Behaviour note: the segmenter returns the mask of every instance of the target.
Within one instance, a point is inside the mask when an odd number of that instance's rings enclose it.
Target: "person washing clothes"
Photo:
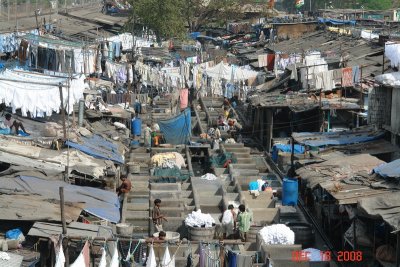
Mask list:
[[[249,230],[251,225],[252,219],[253,221],[252,214],[248,211],[246,211],[245,205],[241,204],[239,207],[239,211],[240,211],[237,217],[237,223],[239,230],[240,237],[243,242],[246,242],[247,238],[247,233]]]
[[[231,238],[234,233],[234,229],[236,228],[236,214],[234,211],[234,207],[233,205],[229,205],[227,209],[223,214],[222,221],[223,235],[223,239],[230,238]]]
[[[157,231],[158,232],[159,232],[163,231],[163,227],[162,224],[163,220],[167,222],[169,222],[161,212],[160,208],[161,204],[161,200],[160,199],[156,199],[155,201],[154,199],[154,206],[152,216],[153,223]]]
[[[5,118],[3,121],[3,125],[1,125],[0,133],[3,134],[9,135],[13,133],[12,129],[15,128],[15,135],[20,135],[18,134],[25,135],[29,135],[25,129],[22,123],[17,121],[14,119],[13,119],[11,114],[7,113],[5,116]],[[19,131],[21,128],[22,132]]]

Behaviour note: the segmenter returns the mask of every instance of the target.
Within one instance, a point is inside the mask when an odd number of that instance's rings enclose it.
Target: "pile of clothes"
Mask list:
[[[187,226],[196,227],[207,227],[205,228],[211,227],[215,225],[215,221],[210,214],[203,214],[200,209],[198,211],[194,211],[186,217],[185,221],[185,225]]]
[[[267,226],[263,228],[259,232],[262,238],[263,243],[266,244],[270,244],[289,245],[293,245],[295,240],[295,235],[293,231],[287,226],[283,224],[275,224],[273,225]]]
[[[159,153],[155,155],[151,158],[151,162],[154,167],[169,168],[178,168],[179,170],[186,167],[185,161],[183,157],[180,153],[174,152],[170,152],[166,153]]]

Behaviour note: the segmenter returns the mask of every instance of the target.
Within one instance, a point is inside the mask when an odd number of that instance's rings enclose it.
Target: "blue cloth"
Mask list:
[[[120,164],[124,164],[124,160],[122,156],[118,150],[118,146],[102,137],[98,135],[94,135],[91,137],[81,137],[82,142],[78,143],[80,144],[70,141],[66,141],[66,145],[70,146],[96,158],[110,160]]]
[[[352,69],[353,80],[353,84],[359,84],[360,80],[360,70],[359,66],[353,66]]]
[[[227,83],[225,86],[225,92],[224,97],[227,97],[225,98],[231,99],[234,95],[235,89],[235,85],[230,83]]]
[[[111,60],[113,60],[114,56],[114,47],[113,43],[109,43],[108,58]]]
[[[337,19],[323,18],[318,18],[318,22],[321,23],[329,23],[335,25],[342,25],[346,24],[354,26],[356,25],[356,21],[354,20],[341,20]]]
[[[0,129],[0,134],[3,135],[10,135],[11,133],[11,129],[9,128],[3,128],[5,129]]]
[[[113,44],[115,57],[120,57],[121,53],[120,55],[120,45],[121,45],[119,41],[114,41]]]
[[[257,181],[253,181],[249,183],[249,189],[250,191],[254,190],[258,190],[258,182]]]
[[[237,257],[236,253],[232,252],[233,251],[228,251],[228,267],[236,267],[237,265]]]
[[[383,177],[388,178],[386,177],[400,178],[400,159],[387,163],[382,164],[374,168],[373,171]]]
[[[23,137],[26,137],[31,135],[24,132],[21,130],[19,130],[18,132],[18,136],[19,135]]]
[[[162,132],[167,143],[175,145],[182,144],[186,144],[190,141],[191,131],[191,113],[190,108],[187,108],[179,115],[173,118],[166,120],[161,121],[158,123],[161,131]]]
[[[274,162],[277,162],[278,158],[278,155],[279,151],[290,153],[292,152],[291,145],[289,144],[275,144],[272,149],[272,155],[271,155]],[[296,144],[294,146],[294,154],[304,154],[305,150],[304,146]]]

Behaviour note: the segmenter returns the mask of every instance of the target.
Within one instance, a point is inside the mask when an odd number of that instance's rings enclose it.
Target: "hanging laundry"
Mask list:
[[[114,248],[112,257],[109,267],[119,267],[119,257],[118,248],[118,244],[116,241],[114,244]]]
[[[180,107],[181,109],[185,109],[188,105],[188,98],[189,90],[186,88],[180,90]]]
[[[108,58],[109,60],[113,60],[114,58],[114,44],[111,42],[110,41],[108,48],[109,48],[108,53]]]
[[[150,250],[148,258],[147,257],[146,267],[157,267],[156,259],[153,245],[150,245]]]
[[[99,266],[97,267],[106,267],[106,251],[103,247],[102,250],[101,248],[102,252],[101,258],[99,264]]]
[[[267,70],[272,71],[274,70],[275,62],[275,54],[268,54],[267,57]]]
[[[351,67],[347,67],[349,68],[343,68],[342,71],[342,87],[352,87],[353,85],[353,71]]]
[[[199,267],[205,267],[205,263],[206,263],[205,257],[206,257],[204,248],[202,244],[200,242],[199,244]]]
[[[172,259],[169,252],[168,245],[165,250],[163,258],[160,264],[160,267],[175,267],[175,256],[172,257]]]
[[[114,41],[113,44],[114,53],[115,57],[120,57],[121,53],[121,43],[118,41]]]
[[[333,72],[331,71],[326,71],[320,73],[314,74],[315,80],[315,89],[321,89],[324,91],[328,91],[332,90],[334,85],[333,76],[332,77]]]
[[[264,67],[268,65],[268,54],[260,54],[262,55],[258,55],[258,66],[260,67]]]
[[[22,63],[23,62],[27,59],[27,51],[29,44],[26,40],[21,40],[21,41],[18,54],[19,55],[19,59]]]
[[[246,266],[250,266],[248,267],[252,266],[253,262],[253,259],[251,255],[244,255],[238,254],[237,257],[237,265],[238,267],[241,266],[245,267]]]
[[[236,253],[232,252],[233,251],[228,251],[228,267],[235,267],[239,266],[237,264],[237,257]]]
[[[359,66],[353,66],[352,69],[353,80],[353,84],[356,85],[360,83],[360,70]]]
[[[89,244],[87,240],[80,254],[73,264],[70,265],[70,267],[90,267],[90,255]]]
[[[384,52],[385,50],[385,57],[389,58],[391,62],[391,67],[399,67],[400,63],[400,44],[397,44],[393,42],[386,42]]]
[[[56,257],[56,262],[54,266],[55,267],[64,267],[65,265],[65,256],[63,250],[62,244],[60,242],[60,245],[58,249],[56,250],[58,250]]]

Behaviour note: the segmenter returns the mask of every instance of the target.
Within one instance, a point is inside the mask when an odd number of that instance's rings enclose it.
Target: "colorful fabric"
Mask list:
[[[342,86],[345,87],[352,87],[353,85],[353,71],[351,67],[347,67],[349,68],[343,68],[342,71]]]
[[[189,91],[186,87],[185,89],[181,89],[180,92],[180,107],[181,109],[185,109],[188,105],[188,99]]]

